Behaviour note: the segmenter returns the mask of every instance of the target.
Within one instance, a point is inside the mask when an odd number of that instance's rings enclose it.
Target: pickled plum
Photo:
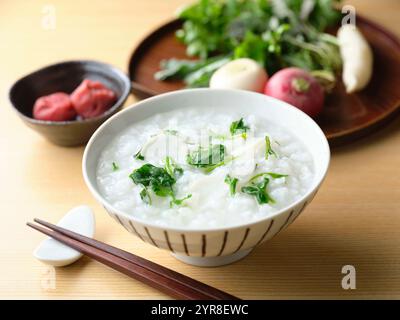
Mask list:
[[[99,81],[93,81],[86,79],[69,95],[62,92],[58,92],[38,98],[35,102],[33,109],[33,116],[35,119],[49,121],[63,121],[74,120],[78,115],[83,119],[87,119],[99,116],[109,109],[117,99],[116,94]]]
[[[33,117],[38,120],[51,121],[64,121],[73,120],[77,114],[71,102],[69,95],[65,93],[61,92],[57,92],[46,96],[41,97],[37,99],[34,105],[33,112]]]
[[[78,115],[85,119],[96,117],[102,114],[112,106],[116,99],[115,93],[100,82],[98,81],[93,81],[86,79],[78,86],[70,96],[72,104],[76,111]]]

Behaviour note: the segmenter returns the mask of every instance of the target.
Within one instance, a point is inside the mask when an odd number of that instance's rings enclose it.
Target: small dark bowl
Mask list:
[[[48,66],[32,73],[18,80],[11,88],[9,94],[9,98],[14,108],[25,124],[41,134],[55,144],[63,146],[75,146],[85,144],[89,139],[93,133],[103,122],[121,109],[131,90],[131,84],[129,78],[122,72],[116,68],[110,65],[93,61],[80,61],[68,61]],[[32,113],[35,100],[42,96],[61,91],[69,94],[85,79],[98,80],[115,92],[117,96],[117,100],[115,104],[103,114],[94,118],[81,120],[63,121],[44,121],[34,119]]]

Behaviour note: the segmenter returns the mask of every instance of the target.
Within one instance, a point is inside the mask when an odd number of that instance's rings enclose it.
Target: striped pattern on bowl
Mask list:
[[[127,230],[135,235],[143,241],[159,248],[167,250],[177,254],[195,257],[214,257],[230,255],[240,251],[252,248],[274,237],[293,223],[316,194],[314,193],[309,200],[300,203],[296,206],[279,214],[271,218],[266,218],[262,222],[258,221],[250,225],[230,228],[226,230],[211,230],[203,232],[188,230],[187,233],[160,227],[156,228],[139,223],[133,220],[114,212],[110,208],[104,207],[110,216]]]

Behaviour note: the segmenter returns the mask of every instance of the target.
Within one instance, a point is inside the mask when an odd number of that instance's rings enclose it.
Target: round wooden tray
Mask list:
[[[323,112],[316,120],[326,135],[331,145],[335,146],[353,141],[374,131],[395,117],[400,112],[400,42],[395,36],[378,25],[365,18],[357,17],[357,24],[372,46],[374,53],[374,73],[371,81],[367,88],[356,94],[346,94],[343,84],[339,83],[333,93],[328,94]],[[174,90],[182,89],[184,85],[179,81],[156,81],[153,76],[155,72],[159,70],[160,61],[169,58],[187,58],[184,45],[178,42],[175,37],[175,31],[181,27],[181,20],[173,20],[157,29],[145,38],[138,46],[132,54],[129,65],[129,75],[132,82],[132,92],[140,98],[144,98]]]

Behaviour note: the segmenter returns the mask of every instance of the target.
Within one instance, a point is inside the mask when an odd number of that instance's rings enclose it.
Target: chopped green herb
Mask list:
[[[269,137],[267,135],[265,138],[266,148],[265,155],[265,159],[268,160],[269,155],[275,155],[273,156],[277,157],[277,155],[275,151],[274,152],[271,146],[271,142]]]
[[[141,153],[141,149],[139,149],[139,150],[134,156],[135,159],[142,160],[142,161],[146,159],[144,157]]]
[[[177,165],[171,157],[167,156],[165,160],[165,169],[171,177],[179,177],[183,175],[183,169]]]
[[[133,171],[129,176],[135,184],[139,184],[145,187],[150,187],[155,194],[161,197],[171,196],[173,193],[172,187],[176,181],[174,177],[170,176],[166,170],[162,168],[155,166],[151,164],[146,164],[141,167]]]
[[[233,196],[236,192],[236,187],[238,180],[237,178],[232,177],[229,175],[227,175],[224,180],[229,186],[230,191],[230,195]]]
[[[152,201],[149,193],[148,192],[147,188],[145,187],[141,190],[140,194],[141,200],[150,205],[152,204]]]
[[[174,205],[182,205],[183,201],[184,201],[192,197],[192,194],[190,194],[185,197],[181,199],[179,199],[173,198],[170,203],[170,207],[172,207]]]
[[[174,204],[178,204],[182,203],[186,199],[176,199],[174,191],[173,186],[176,182],[175,175],[171,176],[166,169],[158,167],[148,163],[137,169],[132,172],[129,176],[135,184],[140,185],[144,187],[140,194],[142,200],[147,203],[151,205],[151,199],[147,188],[150,188],[157,196],[162,197],[171,197]]]
[[[205,168],[212,167],[219,164],[224,161],[225,155],[225,146],[221,144],[214,144],[216,145],[211,145],[207,148],[200,147],[192,153],[188,154],[187,159],[187,163],[190,165],[201,168]]]
[[[241,134],[244,139],[248,138],[247,137],[247,131],[251,128],[246,125],[245,124],[243,118],[240,119],[240,120],[232,122],[231,126],[230,127],[230,132],[232,136],[237,134]]]
[[[235,159],[235,158],[231,156],[227,158],[226,158],[222,161],[211,166],[204,168],[204,170],[206,173],[210,173],[211,172],[217,168],[219,167],[227,164]]]
[[[289,175],[276,173],[270,172],[263,172],[265,173],[261,173],[254,176],[248,181],[251,182],[259,178],[267,175],[274,179],[278,179],[281,178],[286,177]]]
[[[269,195],[267,191],[267,187],[269,183],[269,179],[265,176],[262,181],[263,182],[257,183],[253,182],[249,185],[242,187],[241,191],[246,194],[254,196],[259,204],[261,205],[262,204],[275,203],[274,199]]]
[[[117,171],[119,168],[119,166],[114,162],[113,161],[112,166],[113,171]]]

